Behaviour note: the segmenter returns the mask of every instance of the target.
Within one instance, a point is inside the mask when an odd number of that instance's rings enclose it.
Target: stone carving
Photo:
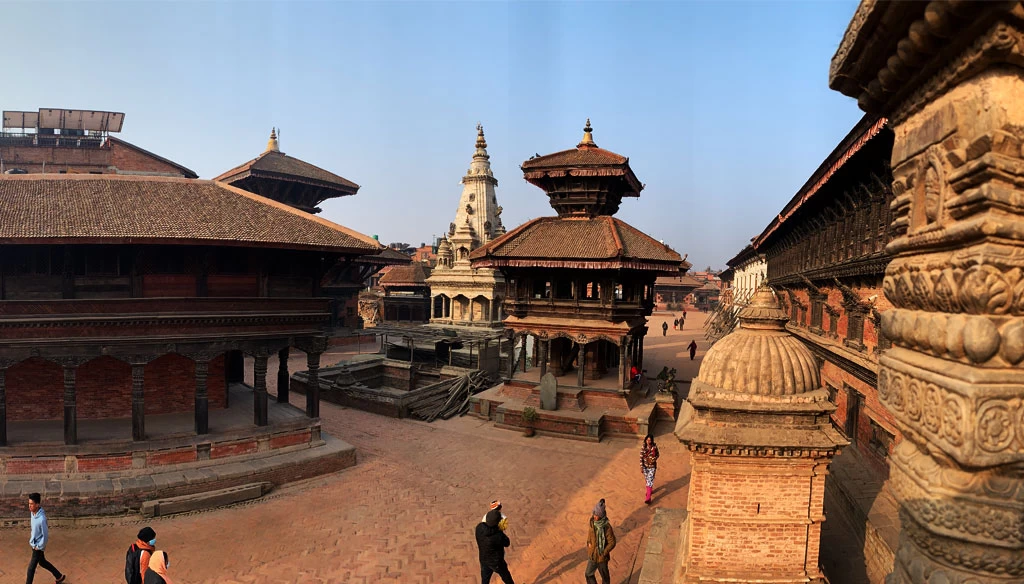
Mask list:
[[[881,320],[883,334],[896,345],[964,363],[996,367],[1016,366],[1024,360],[1024,318],[1005,318],[998,322],[989,317],[906,310],[890,310],[883,314]]]
[[[542,410],[557,410],[557,381],[554,375],[549,372],[542,377],[540,384],[540,404]]]

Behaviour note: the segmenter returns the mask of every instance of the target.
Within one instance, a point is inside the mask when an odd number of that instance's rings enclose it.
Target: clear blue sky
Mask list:
[[[589,116],[597,144],[626,156],[646,188],[639,199],[626,200],[617,216],[688,255],[697,268],[720,267],[763,229],[861,116],[854,102],[827,88],[828,64],[857,5],[853,0],[826,2],[721,2],[547,3],[534,2],[158,3],[4,3],[4,52],[0,108],[10,110],[49,107],[125,111],[123,138],[178,162],[208,179],[263,152],[271,126],[282,127],[281,150],[360,183],[360,194],[323,204],[325,217],[388,242],[420,243],[444,232],[452,220],[473,150],[476,122],[484,123],[505,223],[509,229],[533,217],[553,214],[542,192],[524,181],[518,165],[531,156],[574,147]]]

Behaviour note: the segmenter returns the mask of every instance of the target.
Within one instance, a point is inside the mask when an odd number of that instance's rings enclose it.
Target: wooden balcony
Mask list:
[[[148,340],[173,339],[244,338],[315,334],[330,323],[330,300],[321,298],[259,298],[150,298],[0,301],[0,345],[66,340],[83,341],[105,339],[144,339]]]
[[[507,299],[504,303],[504,310],[507,315],[519,317],[533,316],[538,317],[574,318],[593,320],[624,321],[636,318],[643,318],[649,316],[653,309],[653,304],[641,302],[633,302],[617,301],[611,303],[587,300],[540,298],[531,298],[527,299]]]

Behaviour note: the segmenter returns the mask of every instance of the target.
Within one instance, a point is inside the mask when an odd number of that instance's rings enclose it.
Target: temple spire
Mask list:
[[[476,146],[476,150],[474,154],[474,158],[478,157],[482,157],[489,160],[489,156],[486,151],[487,144],[485,138],[482,124],[478,123],[477,128],[478,132],[475,145]]]
[[[584,130],[584,135],[582,140],[577,146],[578,148],[583,147],[597,147],[597,146],[593,139],[592,134],[592,130],[591,123],[589,118],[587,118],[586,123]]]
[[[272,128],[271,134],[267,144],[266,152],[273,151],[280,152],[278,139],[277,136],[276,128]]]

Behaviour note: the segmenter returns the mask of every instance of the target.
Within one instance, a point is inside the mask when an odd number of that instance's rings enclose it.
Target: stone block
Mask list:
[[[548,373],[543,376],[540,385],[540,401],[541,409],[550,411],[557,410],[557,380],[553,374]]]

